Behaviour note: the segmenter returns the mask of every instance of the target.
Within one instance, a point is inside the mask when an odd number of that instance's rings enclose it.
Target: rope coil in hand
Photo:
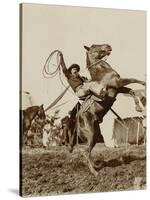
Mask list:
[[[48,78],[54,78],[57,74],[59,75],[59,79],[61,83],[65,88],[65,89],[70,87],[71,86],[66,86],[63,81],[61,75],[61,69],[60,56],[62,53],[62,52],[58,50],[54,50],[54,51],[50,53],[50,54],[46,60],[45,64],[44,65],[42,73],[43,73],[44,78],[50,79]],[[56,53],[56,64],[52,64],[51,62],[53,55],[54,57]],[[52,65],[56,66],[56,69],[55,70],[51,72],[50,69],[50,68]],[[69,89],[69,92],[73,94],[74,96],[75,94],[71,91]]]

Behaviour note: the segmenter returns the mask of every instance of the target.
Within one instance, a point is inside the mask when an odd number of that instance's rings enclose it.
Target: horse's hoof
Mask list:
[[[95,177],[97,177],[99,173],[96,171],[93,172],[93,173]]]
[[[136,106],[136,111],[138,112],[142,112],[142,108],[140,106]]]
[[[146,86],[146,82],[142,82],[142,85],[145,86]]]

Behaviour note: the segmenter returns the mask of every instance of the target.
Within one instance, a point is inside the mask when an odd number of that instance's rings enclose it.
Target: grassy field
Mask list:
[[[84,152],[85,146],[80,146],[76,147],[73,153],[69,153],[65,146],[59,147],[53,147],[49,150],[39,149],[31,149],[27,148],[22,150],[22,164],[23,168],[22,175],[22,192],[23,196],[31,196],[50,195],[74,193],[93,192],[100,192],[117,191],[126,190],[141,189],[145,189],[146,185],[146,153],[144,145],[138,146],[132,146],[116,148],[112,148],[104,147],[104,145],[97,144],[94,149],[92,155],[94,161],[98,163],[103,161],[104,166],[99,172],[98,176],[94,177],[90,172],[85,159],[82,152]]]

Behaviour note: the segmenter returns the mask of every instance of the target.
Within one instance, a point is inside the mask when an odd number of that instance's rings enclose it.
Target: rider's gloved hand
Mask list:
[[[107,89],[106,88],[102,88],[100,95],[100,98],[103,100],[108,93],[107,94]]]
[[[88,78],[83,76],[81,77],[84,82],[88,82]]]
[[[62,52],[59,53],[60,59],[60,64],[64,63],[64,60]]]

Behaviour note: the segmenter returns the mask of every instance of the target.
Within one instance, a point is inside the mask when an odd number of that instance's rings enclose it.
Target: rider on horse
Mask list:
[[[75,93],[80,99],[83,99],[92,93],[93,94],[97,97],[101,99],[106,95],[106,89],[98,82],[94,81],[90,81],[85,77],[84,77],[79,74],[80,68],[81,67],[77,64],[73,64],[67,69],[64,61],[63,54],[60,54],[60,63],[62,67],[62,70],[66,77],[68,81],[68,82]]]

